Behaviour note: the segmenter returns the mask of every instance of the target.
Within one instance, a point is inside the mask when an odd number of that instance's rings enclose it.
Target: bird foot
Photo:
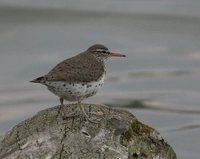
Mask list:
[[[92,117],[87,115],[86,117],[83,113],[78,110],[75,111],[70,113],[68,113],[65,111],[66,112],[61,111],[61,113],[63,120],[66,120],[71,118],[80,117],[82,116],[86,118],[85,119],[89,122],[96,124],[100,124],[100,120],[96,119],[98,118],[94,118]],[[92,114],[97,115],[96,113],[92,113]]]
[[[102,116],[104,115],[103,112],[100,111],[96,112],[88,112],[88,114],[86,114],[85,110],[80,109],[82,110],[80,110],[77,108],[71,112],[70,113],[66,111],[66,109],[64,105],[60,105],[60,107],[58,111],[59,115],[60,113],[63,119],[64,120],[68,120],[66,119],[77,117],[84,116],[87,121],[92,123],[99,124],[100,124],[100,120],[99,120],[96,118],[91,117],[94,115],[97,116]]]
[[[99,112],[89,112],[89,114],[99,116],[103,116],[105,114],[101,111],[97,111]]]
[[[96,124],[100,124],[100,120],[97,120],[97,118],[86,117],[86,120],[89,122]]]
[[[89,111],[87,116],[85,116],[88,121],[92,123],[99,124],[100,124],[100,121],[101,119],[98,120],[98,118],[93,118],[90,116],[96,116],[101,117],[105,114],[101,111],[95,112],[94,111],[90,111],[90,113]],[[88,117],[88,115],[89,115],[89,116]]]

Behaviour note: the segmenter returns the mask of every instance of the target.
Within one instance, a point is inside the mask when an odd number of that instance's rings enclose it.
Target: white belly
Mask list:
[[[96,94],[100,87],[101,88],[103,86],[105,77],[105,73],[98,81],[96,81],[88,83],[68,83],[60,81],[47,81],[45,84],[51,92],[58,96],[63,98],[69,101],[77,101],[77,99],[83,100],[83,99],[87,98]]]

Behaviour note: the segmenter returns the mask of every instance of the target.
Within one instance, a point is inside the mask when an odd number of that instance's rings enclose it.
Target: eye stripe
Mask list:
[[[109,54],[109,51],[104,49],[97,49],[96,52]]]
[[[92,51],[98,53],[99,53],[99,57],[100,55],[101,54],[110,54],[109,50],[103,49],[99,49],[101,48],[94,50]]]

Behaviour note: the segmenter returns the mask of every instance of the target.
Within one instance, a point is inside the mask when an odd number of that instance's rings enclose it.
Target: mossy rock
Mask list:
[[[85,108],[90,115],[92,120],[99,121],[94,123],[86,120],[83,115],[78,113],[70,117],[63,119],[62,113],[60,113],[60,107],[58,106],[41,111],[31,118],[20,123],[13,128],[2,137],[0,143],[0,158],[3,159],[75,159],[162,159],[176,159],[176,155],[172,148],[168,145],[156,130],[138,121],[136,117],[127,111],[111,108],[102,105],[84,104]],[[71,114],[77,106],[76,104],[69,104],[65,107],[68,114]]]

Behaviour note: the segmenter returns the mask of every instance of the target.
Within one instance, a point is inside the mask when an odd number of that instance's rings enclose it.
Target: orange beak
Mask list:
[[[127,56],[120,53],[117,53],[111,52],[110,55],[112,57],[125,57]]]

